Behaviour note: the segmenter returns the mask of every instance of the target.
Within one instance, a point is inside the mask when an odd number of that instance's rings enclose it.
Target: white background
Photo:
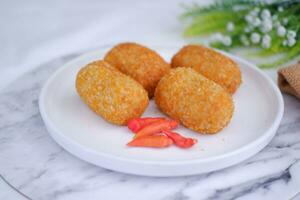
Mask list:
[[[183,23],[177,18],[183,10],[181,4],[183,2],[187,3],[192,1],[168,0],[160,1],[130,0],[126,1],[118,0],[110,1],[96,0],[86,1],[82,0],[78,1],[64,0],[40,1],[24,1],[8,0],[0,3],[0,23],[1,27],[0,38],[0,57],[1,61],[0,70],[1,77],[0,88],[3,88],[8,83],[28,70],[60,56],[76,52],[81,52],[98,47],[104,44],[113,43],[124,41],[132,41],[144,43],[164,44],[183,43],[184,39],[182,37]]]

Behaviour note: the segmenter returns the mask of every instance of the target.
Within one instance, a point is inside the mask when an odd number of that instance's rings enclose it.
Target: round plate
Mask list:
[[[132,139],[133,135],[125,126],[119,126],[108,123],[89,109],[81,100],[75,90],[75,81],[76,75],[80,68],[92,61],[102,59],[104,55],[111,47],[106,47],[99,50],[85,54],[61,67],[46,83],[42,90],[39,100],[40,113],[49,132],[55,141],[72,154],[86,161],[105,168],[122,172],[140,175],[155,176],[174,176],[191,175],[218,170],[238,163],[254,155],[267,145],[275,134],[283,114],[283,102],[281,94],[275,84],[258,69],[253,65],[237,57],[224,53],[238,63],[242,72],[243,83],[237,92],[233,95],[235,110],[233,117],[229,125],[216,135],[202,135],[187,129],[182,126],[176,130],[186,136],[197,138],[199,143],[189,149],[181,149],[174,146],[165,149],[139,148],[126,147],[126,143]],[[158,46],[151,46],[167,60],[181,47]],[[143,116],[163,116],[152,100]]]

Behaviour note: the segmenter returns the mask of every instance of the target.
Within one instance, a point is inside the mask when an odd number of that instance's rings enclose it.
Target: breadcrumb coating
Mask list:
[[[207,78],[214,81],[226,89],[229,93],[233,94],[237,90],[241,83],[242,79],[240,70],[237,64],[233,60],[226,56],[219,53],[212,49],[203,46],[197,45],[186,45],[174,55],[171,62],[171,65],[173,68],[178,67],[190,67],[192,68]]]
[[[121,43],[112,48],[106,55],[104,59],[106,61],[115,67],[122,72],[131,77],[141,84],[148,92],[150,98],[153,96],[155,88],[158,82],[164,74],[165,75],[170,69],[170,65],[158,54],[154,51],[144,46],[134,43]]]
[[[85,66],[78,72],[76,80],[76,89],[81,98],[94,112],[101,116],[106,120],[114,124],[122,125],[126,125],[129,120],[141,116],[148,105],[149,101],[146,90],[137,82],[128,76],[124,75],[105,61],[95,61]]]
[[[155,91],[155,102],[161,110],[172,118],[180,121],[186,127],[203,134],[214,134],[226,127],[232,117],[234,109],[234,104],[231,95],[220,86],[214,82],[206,78],[191,68],[185,68],[179,67],[172,70],[160,80]]]

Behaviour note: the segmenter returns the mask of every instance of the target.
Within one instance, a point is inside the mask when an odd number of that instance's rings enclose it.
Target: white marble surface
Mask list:
[[[66,199],[70,200],[93,199],[159,199],[163,200],[172,199],[204,199],[221,200],[238,199],[242,200],[255,199],[288,199],[295,195],[300,189],[300,102],[292,97],[284,96],[285,104],[285,113],[280,127],[276,136],[265,149],[255,156],[238,165],[223,170],[196,176],[172,178],[156,178],[128,175],[100,168],[80,160],[66,152],[52,140],[46,131],[38,111],[37,100],[42,84],[51,74],[55,69],[74,56],[72,55],[61,59],[57,59],[20,78],[8,88],[1,92],[0,101],[0,174],[14,187],[21,193],[35,200],[59,200]]]

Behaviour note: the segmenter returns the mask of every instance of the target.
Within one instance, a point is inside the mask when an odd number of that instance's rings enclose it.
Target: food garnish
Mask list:
[[[169,131],[168,130],[165,130],[161,132],[165,134],[168,136],[168,137],[172,139],[175,145],[181,148],[189,148],[195,144],[197,143],[197,139],[192,138],[188,138],[184,137],[178,133]]]
[[[160,135],[154,135],[146,136],[138,138],[133,139],[132,141],[127,144],[128,146],[135,147],[149,147],[160,148],[164,148],[170,146],[172,143],[173,145],[173,140],[168,137],[167,136],[163,134],[158,134]]]
[[[164,130],[170,130],[176,128],[178,126],[178,122],[174,120],[163,120],[165,121],[160,121],[154,122],[146,126],[136,133],[135,138],[144,137],[142,136],[152,135],[156,133],[159,133]]]
[[[149,117],[145,118],[137,118],[131,119],[128,123],[128,125],[127,125],[130,130],[134,133],[136,133],[143,128],[148,125],[154,122],[163,121],[165,120],[165,118],[159,117]]]
[[[193,146],[193,145],[197,143],[197,139],[184,137],[178,133],[170,131],[171,130],[177,128],[179,124],[176,120],[170,120],[160,117],[147,117],[145,118],[135,118],[129,121],[128,127],[132,132],[136,134],[133,140],[126,144],[131,147],[144,147],[163,148],[167,147],[174,143],[177,146],[181,148],[189,148]]]

